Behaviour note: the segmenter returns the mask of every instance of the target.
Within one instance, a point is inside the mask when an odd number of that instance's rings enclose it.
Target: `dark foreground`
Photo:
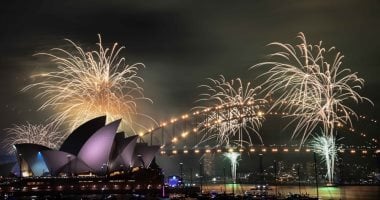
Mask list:
[[[140,190],[129,191],[129,193],[123,193],[113,194],[103,190],[94,190],[94,194],[78,191],[74,191],[70,194],[62,193],[47,193],[39,195],[29,194],[31,195],[15,195],[15,193],[7,195],[2,194],[2,199],[79,199],[139,199],[248,199],[276,200],[293,199],[312,200],[316,199],[316,188],[309,186],[303,186],[299,188],[298,186],[278,186],[277,190],[273,187],[266,191],[266,195],[260,195],[258,191],[252,190],[252,185],[245,185],[231,184],[224,187],[224,185],[212,184],[214,185],[205,185],[203,188],[204,194],[199,196],[199,188],[192,188],[191,191],[187,190],[188,195],[179,194],[180,190],[166,189],[165,194],[165,198],[162,197],[162,190],[146,191]],[[341,186],[337,187],[319,187],[319,199],[326,199],[337,200],[341,199],[350,200],[377,200],[380,196],[380,186]],[[228,192],[220,191],[226,189]],[[277,195],[273,194],[277,191]],[[231,195],[233,191],[235,195]]]
[[[380,199],[380,186],[372,185],[374,186],[343,186],[331,187],[319,186],[318,193],[319,199],[328,200],[337,200],[341,199],[348,200],[376,200]],[[277,198],[281,199],[289,197],[289,195],[294,194],[299,194],[306,195],[310,197],[317,197],[317,192],[316,187],[312,186],[300,186],[302,187],[294,186],[278,186],[276,190],[276,186],[271,186],[269,190],[267,190],[268,195],[274,196],[276,194]],[[203,191],[208,192],[214,191],[220,193],[226,189],[227,193],[231,193],[233,191],[235,194],[242,195],[246,193],[251,193],[255,192],[250,184],[229,184],[225,187],[224,185],[220,184],[214,184],[212,185],[206,185],[203,189]]]

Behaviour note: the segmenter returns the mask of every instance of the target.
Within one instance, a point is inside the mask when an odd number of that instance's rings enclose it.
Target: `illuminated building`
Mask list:
[[[101,176],[111,174],[116,171],[123,171],[137,167],[148,168],[152,162],[156,154],[159,150],[159,146],[149,146],[144,143],[137,143],[138,136],[133,136],[125,138],[123,133],[117,133],[121,120],[117,120],[105,125],[106,116],[102,116],[91,120],[78,127],[63,143],[59,150],[53,150],[47,147],[35,144],[23,143],[25,144],[16,144],[15,146],[18,157],[17,162],[13,168],[12,173],[17,176],[27,177],[52,176],[67,176],[91,174]]]

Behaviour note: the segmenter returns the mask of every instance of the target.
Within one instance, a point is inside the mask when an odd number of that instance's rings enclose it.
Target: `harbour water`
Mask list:
[[[233,193],[236,195],[256,195],[265,192],[270,196],[277,194],[280,199],[284,199],[293,194],[300,194],[304,196],[317,197],[317,192],[316,187],[310,186],[279,186],[277,187],[268,185],[269,189],[259,190],[250,184],[207,184],[202,187],[204,194],[217,193],[221,194],[225,192],[230,195]],[[323,186],[318,188],[318,195],[320,200],[376,200],[380,199],[380,186],[347,186],[327,187]],[[148,194],[143,195],[138,193],[134,194],[115,194],[105,192],[102,194],[79,194],[81,193],[73,194],[67,194],[63,193],[59,195],[30,196],[26,196],[14,198],[8,198],[11,199],[74,199],[125,199],[157,199],[157,194],[152,196]],[[165,193],[170,197],[174,195],[174,194]]]
[[[320,199],[326,200],[376,200],[380,199],[380,186],[343,186],[329,187],[321,186],[318,191]],[[256,190],[251,190],[254,186],[250,184],[227,184],[226,186],[223,184],[213,184],[209,185],[205,185],[203,188],[203,192],[214,192],[223,193],[225,189],[227,193],[243,194],[247,192],[253,193]],[[317,192],[316,187],[312,186],[300,186],[302,187],[294,186],[278,186],[276,191],[276,186],[269,186],[268,194],[273,195],[276,193],[284,196],[290,194],[307,194],[312,197],[317,197]]]

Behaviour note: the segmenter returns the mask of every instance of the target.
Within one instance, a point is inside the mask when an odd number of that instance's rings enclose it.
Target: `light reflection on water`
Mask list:
[[[319,187],[319,198],[323,200],[376,200],[380,199],[380,186],[339,186],[337,187]],[[297,186],[278,186],[277,190],[278,194],[285,196],[289,194],[307,194],[311,197],[316,197],[316,187],[310,186],[301,186],[300,188]],[[105,194],[103,195],[64,195],[59,198],[55,197],[45,199],[69,199],[73,200],[80,199],[107,199],[111,196],[114,197],[110,199],[130,199],[134,196],[130,194],[116,195]],[[235,194],[243,194],[247,191],[253,192],[256,190],[250,190],[254,186],[251,184],[226,184],[226,192],[231,193],[234,191]],[[225,185],[221,184],[211,184],[202,186],[205,193],[212,192],[223,193],[225,189]],[[276,190],[275,186],[270,186],[270,190],[267,191],[269,195],[274,195]],[[39,199],[37,198],[25,197],[20,199]],[[149,196],[140,196],[141,199],[144,199]]]
[[[380,186],[345,186],[329,187],[319,186],[319,197],[324,200],[326,199],[337,200],[341,199],[348,200],[376,200],[380,199]],[[300,188],[297,186],[278,186],[277,192],[283,194],[281,195],[286,195],[290,193],[297,194],[301,193],[316,197],[317,195],[316,191],[316,187],[310,186],[301,186]],[[232,193],[233,191],[237,194],[242,194],[246,191],[254,191],[250,189],[254,186],[249,184],[244,185],[236,184],[233,189],[233,184],[226,184],[227,193]],[[205,192],[215,191],[216,192],[223,193],[225,188],[223,184],[215,184],[211,185],[205,185],[202,190]],[[275,194],[275,186],[270,186],[271,190],[268,190],[268,194]]]

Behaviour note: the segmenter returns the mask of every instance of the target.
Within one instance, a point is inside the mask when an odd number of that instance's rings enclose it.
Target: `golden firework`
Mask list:
[[[145,97],[143,93],[143,88],[139,85],[144,81],[138,74],[139,69],[146,67],[141,63],[137,63],[130,65],[126,64],[126,58],[118,56],[124,47],[119,47],[116,42],[111,48],[103,48],[100,34],[99,37],[98,49],[87,52],[70,40],[66,39],[73,47],[73,51],[57,48],[50,50],[54,53],[40,53],[37,55],[45,55],[51,58],[51,62],[57,66],[56,70],[38,75],[34,75],[37,79],[37,83],[33,83],[24,88],[23,91],[34,89],[38,91],[36,97],[45,101],[40,107],[39,110],[52,109],[55,113],[51,120],[66,124],[72,130],[84,122],[101,115],[107,115],[107,122],[122,118],[123,120],[122,127],[127,130],[135,133],[139,130],[146,130],[145,126],[135,119],[149,119],[150,122],[155,122],[152,118],[139,112],[137,104],[141,102],[152,102],[150,99]]]

